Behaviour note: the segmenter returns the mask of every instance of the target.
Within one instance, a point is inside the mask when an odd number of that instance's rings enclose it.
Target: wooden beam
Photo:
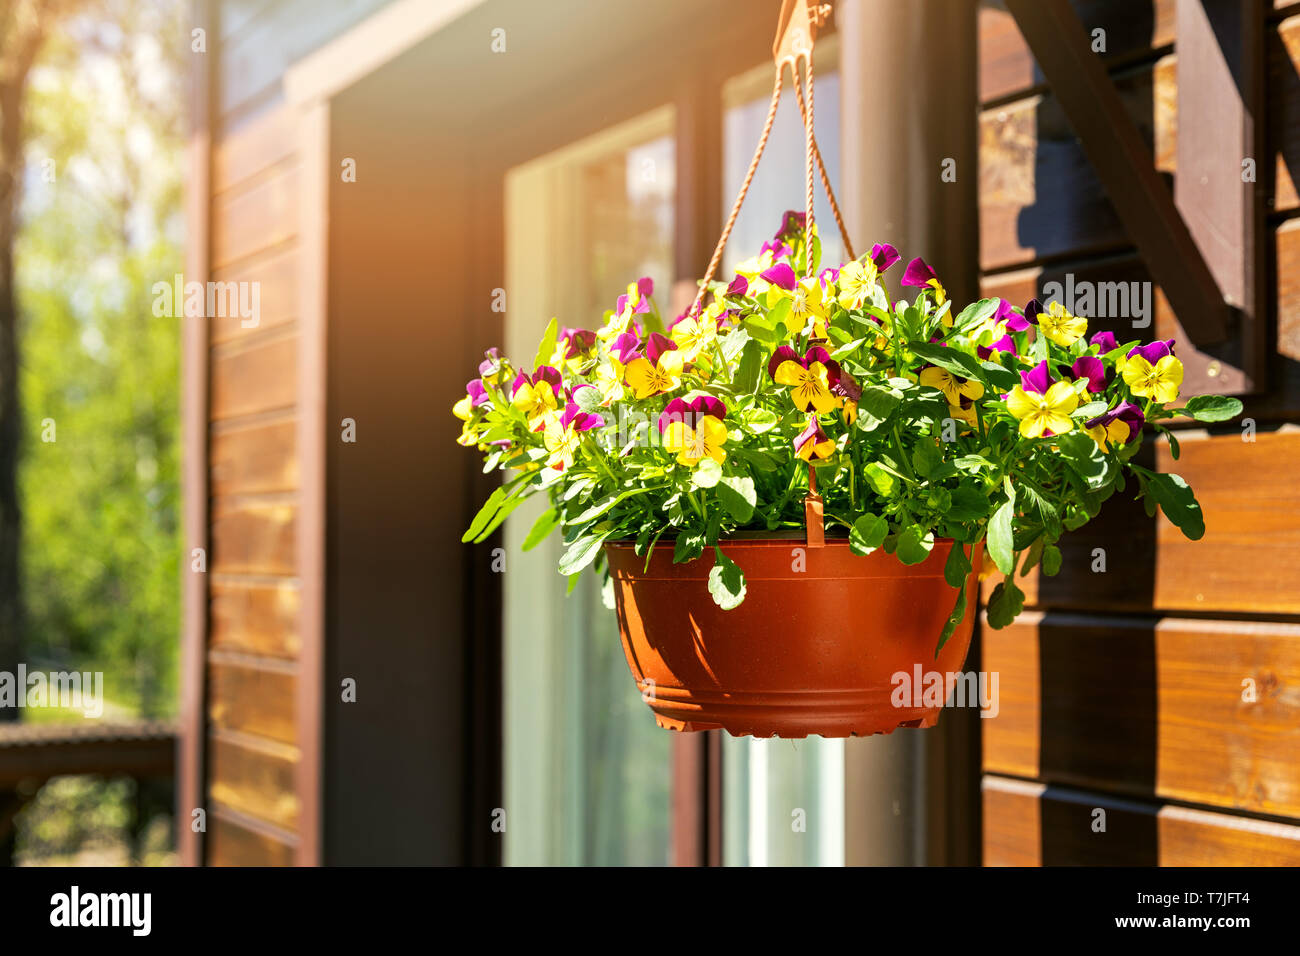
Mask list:
[[[1181,0],[1176,6],[1178,131],[1175,200],[1193,238],[1202,252],[1227,304],[1239,312],[1242,333],[1227,348],[1215,350],[1215,390],[1261,391],[1266,364],[1264,256],[1265,195],[1262,168],[1271,161],[1264,147],[1265,10],[1263,0]],[[1165,289],[1181,321],[1180,307]]]
[[[1092,51],[1087,33],[1068,0],[1006,0],[1007,9],[1012,13],[1052,91],[1070,121],[1127,234],[1137,246],[1156,282],[1163,288],[1186,334],[1198,345],[1224,343],[1235,320],[1208,265],[1154,166],[1152,155],[1126,111],[1100,57]]]

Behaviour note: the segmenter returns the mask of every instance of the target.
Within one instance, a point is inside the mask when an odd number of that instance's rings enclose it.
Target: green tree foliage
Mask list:
[[[152,285],[182,271],[181,237],[183,66],[190,53],[183,5],[161,0],[104,0],[86,5],[51,37],[28,90],[27,173],[17,264],[20,311],[20,386],[24,423],[19,485],[23,512],[22,571],[27,616],[26,659],[67,668],[103,670],[109,701],[148,716],[175,712],[180,559],[178,466],[179,318],[154,316]]]

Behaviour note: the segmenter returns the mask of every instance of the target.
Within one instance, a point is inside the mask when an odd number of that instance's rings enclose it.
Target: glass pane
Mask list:
[[[723,737],[723,840],[725,865],[844,865],[844,741],[812,737],[798,740]],[[726,250],[722,279],[730,279],[736,263],[754,254],[775,232],[786,209],[804,209],[805,144],[797,104],[788,86],[783,94],[771,137]],[[770,103],[772,65],[765,64],[728,82],[724,88],[724,216],[728,213],[748,167]],[[832,184],[839,185],[839,83],[833,38],[818,44],[815,114],[818,142]],[[845,251],[819,178],[814,211],[823,245],[823,264],[839,265]]]
[[[603,605],[597,580],[589,574],[567,598],[564,580],[554,570],[561,549],[557,536],[527,554],[518,549],[544,503],[534,500],[514,513],[506,524],[504,595],[506,862],[513,865],[667,864],[670,850],[671,736],[657,727],[627,667],[613,611]],[[595,329],[630,280],[652,276],[663,308],[671,279],[674,182],[674,146],[671,110],[660,110],[512,170],[506,185],[507,273],[506,352],[520,362],[530,362],[549,317],[558,315],[561,325]]]

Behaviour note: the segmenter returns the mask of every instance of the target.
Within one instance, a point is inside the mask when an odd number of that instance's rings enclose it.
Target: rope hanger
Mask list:
[[[847,258],[852,261],[856,256],[818,146],[814,130],[814,76],[812,56],[816,30],[830,17],[831,5],[824,3],[810,8],[808,0],[783,0],[773,52],[775,75],[771,100],[759,140],[738,194],[714,251],[696,297],[687,315],[698,316],[709,285],[714,277],[770,136],[780,102],[785,72],[788,65],[805,135],[805,241],[808,246],[814,224],[814,166],[818,172],[843,241]],[[808,492],[804,500],[808,547],[824,546],[823,502],[817,491],[815,469],[810,461],[808,465]],[[813,260],[810,248],[806,252],[806,278],[813,275]],[[799,63],[803,62],[803,85],[801,89]]]

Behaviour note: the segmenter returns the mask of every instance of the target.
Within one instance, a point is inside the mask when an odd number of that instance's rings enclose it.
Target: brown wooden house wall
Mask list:
[[[1239,424],[1183,431],[1178,462],[1163,443],[1153,455],[1161,469],[1182,474],[1197,492],[1207,520],[1205,539],[1195,543],[1118,495],[1101,519],[1063,542],[1064,566],[1058,578],[1028,577],[1028,611],[1005,631],[983,630],[983,669],[1000,673],[1001,714],[983,723],[984,860],[986,864],[1300,864],[1300,558],[1300,315],[1300,198],[1300,5],[1280,2],[1266,15],[1268,155],[1259,158],[1260,188],[1269,190],[1269,244],[1262,265],[1269,292],[1269,390],[1246,400],[1246,416],[1257,420],[1257,440],[1244,442]],[[980,205],[982,282],[985,292],[1023,304],[1054,277],[1144,281],[1146,273],[1010,16],[992,5],[981,11]],[[1214,123],[1214,117],[1178,117],[1174,0],[1083,0],[1074,4],[1086,25],[1107,30],[1106,62],[1128,110],[1150,142],[1156,167],[1173,181],[1179,123]],[[1176,334],[1167,302],[1157,293],[1154,333],[1164,339]],[[1097,547],[1106,551],[1106,573],[1090,571]],[[1107,809],[1107,832],[1092,829],[1096,808]],[[1242,701],[1245,680],[1253,680],[1259,700]]]
[[[301,481],[297,443],[299,380],[300,157],[297,118],[284,99],[285,68],[384,5],[385,1],[229,0],[196,4],[196,22],[209,24],[207,57],[198,68],[198,84],[207,86],[206,117],[211,139],[208,153],[207,270],[212,280],[260,282],[260,324],[245,330],[237,318],[208,320],[206,417],[208,570],[206,576],[206,644],[202,677],[204,704],[199,737],[198,804],[207,811],[207,838],[185,843],[187,860],[218,865],[281,865],[296,862],[300,841],[299,723],[296,712],[301,652],[297,535]],[[193,221],[191,236],[205,224]]]

